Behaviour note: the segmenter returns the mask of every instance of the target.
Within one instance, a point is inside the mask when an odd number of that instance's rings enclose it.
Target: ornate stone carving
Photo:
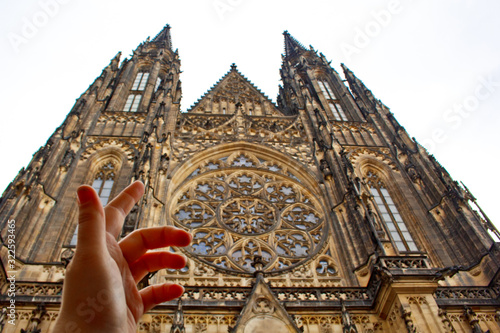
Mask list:
[[[61,261],[64,265],[64,267],[67,267],[69,263],[70,263],[74,256],[74,250],[71,248],[65,248],[61,254]]]
[[[101,149],[108,147],[115,147],[119,149],[125,153],[129,161],[133,161],[135,155],[136,149],[139,143],[139,139],[135,138],[131,138],[126,141],[122,139],[113,138],[95,137],[89,137],[87,140],[87,148],[83,152],[81,156],[81,160],[86,160],[92,154]]]
[[[407,296],[408,304],[427,305],[428,305],[428,301],[427,301],[426,297],[420,296]]]
[[[401,315],[404,320],[408,333],[416,333],[418,332],[413,322],[413,320],[411,317],[411,311],[409,308],[409,306],[402,306],[401,309]]]
[[[200,151],[221,143],[228,142],[243,141],[259,143],[286,153],[296,160],[309,165],[314,165],[310,144],[304,140],[307,136],[300,117],[245,117],[238,113],[232,116],[224,115],[204,115],[187,113],[180,116],[177,123],[177,129],[172,141],[172,159],[183,160]]]
[[[481,299],[486,300],[490,299],[492,300],[497,298],[498,296],[497,292],[493,288],[481,287],[471,287],[467,288],[457,287],[440,287],[434,294],[435,298],[439,300],[454,300]]]
[[[353,165],[359,165],[359,161],[363,156],[377,159],[381,161],[389,166],[395,171],[400,171],[397,167],[396,163],[390,154],[390,150],[387,148],[353,148],[347,147],[346,150],[348,153],[348,157]]]
[[[327,231],[321,206],[311,193],[300,181],[300,176],[289,172],[275,162],[271,163],[254,154],[246,153],[239,153],[213,160],[206,161],[189,176],[190,180],[177,190],[172,201],[172,220],[176,226],[192,230],[193,236],[192,246],[186,250],[198,259],[219,269],[243,272],[253,272],[252,261],[255,256],[261,256],[264,264],[264,271],[278,271],[299,266],[316,254],[324,244],[324,238]]]
[[[427,258],[423,257],[385,257],[380,259],[383,266],[390,269],[429,269],[430,267],[427,261]]]
[[[271,314],[275,311],[274,306],[271,302],[270,300],[265,297],[261,297],[257,298],[254,305],[253,306],[252,311],[257,314]]]
[[[145,122],[147,113],[132,112],[112,111],[106,111],[101,114],[98,119],[98,123],[103,123],[105,124],[110,122],[125,123],[129,122],[132,123],[144,124]]]
[[[46,310],[44,305],[42,304],[43,305],[38,305],[36,309],[32,311],[32,313],[30,317],[29,322],[26,328],[27,329],[21,329],[21,333],[39,333],[42,331],[39,327],[42,320],[42,317],[46,314]]]
[[[440,308],[438,314],[442,319],[443,327],[447,332],[456,333],[456,331],[453,326],[450,320],[446,311]]]
[[[36,296],[60,296],[62,293],[62,284],[31,284],[17,283],[17,290],[16,295]]]

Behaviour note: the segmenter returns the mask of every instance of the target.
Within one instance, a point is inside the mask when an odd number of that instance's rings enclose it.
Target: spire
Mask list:
[[[171,50],[172,50],[172,45],[170,33],[170,26],[168,23],[163,29],[152,41],[153,42],[157,43],[161,43],[165,44],[165,47]]]
[[[368,107],[374,107],[378,102],[371,92],[360,79],[356,77],[352,71],[346,66],[342,62],[341,66],[344,72],[344,75],[351,89],[354,93],[357,96],[364,102],[366,103]]]
[[[288,57],[293,56],[303,51],[306,51],[305,47],[293,37],[288,33],[288,31],[283,32],[284,37],[285,51],[285,56]]]
[[[348,67],[343,63],[341,63],[341,66],[344,72],[346,79],[348,79],[354,81],[360,81]]]

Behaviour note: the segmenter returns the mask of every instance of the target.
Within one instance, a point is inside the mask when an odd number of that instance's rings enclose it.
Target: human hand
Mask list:
[[[74,257],[67,267],[63,290],[61,310],[52,332],[136,332],[138,322],[142,315],[157,304],[180,297],[184,291],[182,286],[170,283],[154,285],[138,291],[137,284],[147,273],[166,268],[179,269],[185,266],[187,260],[184,256],[166,251],[147,252],[150,250],[170,246],[187,246],[191,241],[191,235],[186,231],[169,226],[141,229],[136,230],[117,243],[126,216],[144,193],[144,185],[137,181],[126,188],[104,208],[94,188],[86,185],[79,187],[77,192],[79,201],[79,214],[77,244]]]

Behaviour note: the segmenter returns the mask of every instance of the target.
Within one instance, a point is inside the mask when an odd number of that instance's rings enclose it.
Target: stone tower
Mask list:
[[[189,262],[184,269],[153,272],[141,282],[141,286],[173,280],[187,288],[181,300],[160,304],[143,318],[137,332],[487,332],[499,332],[500,300],[498,232],[478,206],[469,190],[452,179],[446,170],[411,137],[390,112],[344,64],[342,77],[318,51],[306,48],[285,31],[280,90],[276,105],[232,65],[226,74],[186,112],[181,112],[180,59],[173,49],[168,25],[156,37],[139,45],[130,59],[121,60],[119,53],[80,97],[60,127],[7,188],[0,201],[2,273],[1,305],[6,308],[0,322],[3,332],[48,332],[58,312],[65,267],[72,259],[77,231],[75,190],[81,184],[90,184],[97,190],[104,204],[134,180],[141,179],[146,187],[145,194],[124,223],[123,236],[135,229],[170,224],[192,232],[193,244],[187,249],[171,249],[186,254]],[[8,324],[11,285],[8,272],[16,274],[16,325]],[[9,236],[15,228],[16,258],[9,257]]]

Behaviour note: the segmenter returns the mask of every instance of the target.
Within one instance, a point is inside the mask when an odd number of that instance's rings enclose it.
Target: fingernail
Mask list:
[[[86,187],[80,187],[77,191],[77,196],[79,204],[81,205],[87,202],[92,198],[92,194],[90,189]]]

